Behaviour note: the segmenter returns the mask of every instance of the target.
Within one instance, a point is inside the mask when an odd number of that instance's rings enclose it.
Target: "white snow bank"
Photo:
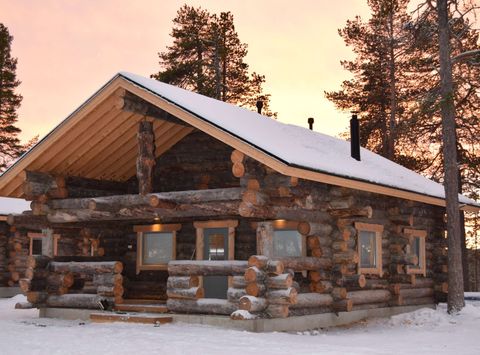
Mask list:
[[[318,330],[301,333],[309,336],[284,333],[269,333],[259,334],[215,328],[201,325],[169,324],[159,326],[115,323],[111,324],[94,324],[77,321],[67,321],[29,317],[22,311],[13,309],[15,302],[24,301],[24,296],[17,296],[12,299],[0,299],[0,354],[5,355],[42,354],[103,354],[135,355],[150,354],[215,354],[242,355],[253,353],[265,355],[290,354],[329,354],[333,355],[356,354],[368,355],[377,354],[407,354],[444,355],[449,354],[478,355],[480,348],[478,341],[480,320],[480,302],[470,302],[460,314],[453,316],[447,314],[445,305],[441,305],[437,310],[421,309],[415,312],[396,316],[389,319],[371,320],[352,327],[340,329]]]
[[[2,197],[0,197],[0,215],[17,214],[19,214],[23,212],[23,211],[30,210],[30,206],[29,202],[22,199]]]
[[[121,71],[120,75],[138,86],[166,99],[174,104],[219,127],[223,130],[264,151],[268,154],[289,164],[325,173],[374,183],[436,197],[445,198],[443,186],[395,163],[363,148],[361,150],[361,162],[350,157],[350,142],[339,139],[301,127],[282,123],[249,110],[216,100],[151,79]],[[480,206],[476,202],[461,195],[460,199],[462,203]]]

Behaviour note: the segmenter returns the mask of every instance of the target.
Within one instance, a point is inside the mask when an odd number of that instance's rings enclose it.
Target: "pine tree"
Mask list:
[[[10,35],[7,27],[0,23],[0,170],[3,171],[13,159],[17,158],[24,151],[24,147],[20,142],[18,136],[21,130],[15,126],[18,118],[17,110],[20,106],[22,99],[22,95],[15,93],[16,89],[20,83],[16,78],[16,71],[17,59],[11,57],[11,43],[14,38]]]
[[[351,46],[356,56],[354,60],[341,62],[342,66],[353,74],[353,79],[342,82],[342,90],[335,92],[327,92],[326,97],[334,103],[339,109],[347,111],[359,111],[362,118],[360,124],[362,145],[392,160],[401,162],[409,167],[414,168],[422,164],[422,156],[405,156],[403,133],[405,129],[403,124],[409,101],[417,91],[407,85],[412,79],[407,73],[414,64],[410,48],[411,34],[404,25],[410,21],[410,17],[407,13],[408,0],[369,0],[368,3],[372,11],[372,18],[365,23],[358,15],[354,20],[348,20],[346,26],[338,32],[347,45]]]
[[[248,52],[247,45],[241,42],[235,29],[233,15],[229,12],[222,12],[218,15],[212,14],[202,8],[185,5],[178,10],[177,15],[173,21],[173,28],[171,34],[173,44],[167,47],[166,51],[159,53],[161,71],[151,76],[158,80],[185,88],[216,99],[253,109],[257,100],[261,99],[264,103],[263,114],[276,116],[269,110],[269,101],[270,95],[263,93],[264,76],[256,73],[249,74],[249,65],[243,61]]]

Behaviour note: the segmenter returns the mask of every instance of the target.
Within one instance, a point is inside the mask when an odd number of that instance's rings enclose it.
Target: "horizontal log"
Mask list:
[[[295,304],[297,300],[297,293],[296,289],[292,288],[288,288],[290,289],[280,290],[269,290],[266,294],[265,298],[268,300],[269,304],[282,304],[286,305]]]
[[[255,296],[256,297],[260,297],[264,295],[266,290],[266,289],[265,285],[260,283],[252,282],[253,283],[248,283],[245,289],[247,295]]]
[[[28,302],[19,302],[15,304],[15,309],[31,309],[36,307],[32,304],[33,303]]]
[[[240,200],[231,200],[227,201],[192,203],[179,204],[174,209],[170,206],[166,209],[164,205],[157,207],[144,206],[130,207],[125,207],[118,210],[104,211],[85,209],[66,209],[52,210],[47,216],[47,220],[52,223],[94,222],[106,221],[123,220],[127,221],[130,220],[146,220],[151,221],[161,215],[163,219],[189,218],[196,217],[196,218],[226,216],[238,216],[238,209],[240,204]]]
[[[276,276],[268,277],[266,280],[266,286],[270,289],[287,289],[291,287],[293,283],[293,276],[288,273],[284,273],[286,274],[281,274]]]
[[[329,209],[328,212],[333,216],[340,218],[361,217],[371,218],[373,214],[373,209],[369,206],[365,206],[367,207],[356,208],[334,209]]]
[[[62,308],[72,308],[95,309],[100,309],[100,301],[104,300],[107,298],[98,295],[84,294],[65,294],[63,295],[49,295],[46,300],[47,307]]]
[[[333,302],[332,308],[336,313],[341,312],[351,312],[353,309],[353,301],[349,299],[340,299],[342,300],[337,300]]]
[[[336,284],[339,286],[348,288],[352,287],[357,288],[357,287],[364,288],[366,285],[366,279],[364,275],[352,275],[348,276],[344,276],[341,278],[336,280]]]
[[[311,282],[309,286],[309,288],[311,292],[322,293],[328,293],[332,291],[333,289],[332,283],[329,281],[319,281],[317,282]]]
[[[11,214],[7,216],[7,222],[10,226],[14,226],[18,228],[27,228],[31,230],[39,230],[49,228],[50,224],[46,216],[38,216],[34,215],[30,212],[24,212],[23,214],[15,215]]]
[[[46,284],[50,286],[51,287],[61,287],[68,288],[72,286],[74,282],[74,277],[73,273],[69,272],[67,272],[62,274],[58,273],[51,273],[47,276],[46,280]]]
[[[199,280],[200,280],[198,276],[191,276],[181,277],[169,276],[168,280],[167,281],[167,288],[183,288],[188,289],[194,287],[198,287],[199,285]]]
[[[249,267],[245,272],[244,274],[244,278],[247,283],[262,281],[266,278],[266,273],[263,271],[254,266],[253,267]]]
[[[308,270],[312,270],[327,269],[332,266],[331,260],[326,258],[306,257],[284,257],[280,258],[275,258],[275,260],[282,262],[285,268],[295,270],[293,271],[297,272]]]
[[[245,289],[246,285],[247,287],[247,283],[245,280],[244,276],[232,276],[233,280],[232,287],[234,288],[238,288]]]
[[[244,310],[251,312],[261,312],[265,310],[268,304],[267,300],[265,298],[261,298],[247,295],[246,296],[242,296],[239,301],[239,309]]]
[[[209,299],[188,300],[182,299],[167,299],[167,307],[170,312],[183,313],[215,314],[224,315],[229,315],[238,309],[236,304],[223,299],[214,299],[209,298]]]
[[[116,261],[94,262],[59,262],[55,261],[49,263],[49,270],[53,272],[60,273],[65,273],[69,272],[78,273],[92,274],[101,273],[121,273],[123,269],[123,263]]]
[[[141,207],[157,207],[162,206],[166,209],[171,209],[183,204],[192,204],[212,202],[231,201],[236,200],[240,201],[245,190],[241,188],[226,188],[222,189],[193,190],[185,191],[178,191],[155,193],[144,195],[135,194],[110,196],[94,198],[90,198],[68,199],[51,201],[50,206],[53,209],[86,209],[91,208],[99,211],[103,210],[107,211],[120,210],[124,208]]]
[[[434,293],[434,292],[433,288],[413,288],[409,289],[400,289],[399,293],[404,299],[411,298],[432,297],[433,297]]]
[[[247,293],[245,289],[239,289],[231,287],[230,286],[227,290],[227,297],[228,301],[233,302],[239,302],[240,298],[246,295],[247,295]]]
[[[250,267],[254,266],[258,268],[259,269],[264,269],[270,259],[266,256],[262,255],[253,255],[249,257],[248,262],[248,266]]]
[[[236,261],[238,260],[230,261],[226,260],[222,261],[196,260],[192,261],[186,260],[177,260],[168,262],[168,273],[172,276],[228,276],[243,275],[248,266],[248,261]]]
[[[315,271],[309,271],[308,276],[310,281],[317,282],[323,280],[329,280],[331,277],[331,273],[327,271],[323,270],[317,270]]]
[[[169,298],[190,299],[196,299],[203,298],[205,294],[203,287],[193,287],[188,289],[180,288],[171,289],[173,288],[167,288],[167,297]]]
[[[354,305],[361,304],[377,303],[388,302],[391,298],[391,293],[387,290],[364,290],[360,291],[353,291],[347,292],[347,298],[351,300]]]
[[[290,309],[308,308],[312,308],[330,306],[333,304],[333,298],[330,294],[308,293],[299,293],[297,296],[297,303],[290,306]]]
[[[230,319],[235,320],[248,320],[255,319],[258,317],[245,310],[236,310],[230,315]]]
[[[349,250],[347,251],[338,253],[334,253],[332,259],[333,263],[351,263],[355,264],[359,262],[359,257],[357,252],[353,250]]]
[[[98,286],[109,286],[122,285],[123,283],[123,276],[120,274],[100,273],[102,274],[97,274],[93,275],[93,279],[92,281],[93,285]]]
[[[314,235],[327,236],[331,233],[333,228],[330,224],[322,223],[304,222],[300,222],[298,225],[297,229],[300,234],[307,235]]]
[[[332,290],[331,294],[335,301],[348,298],[347,297],[347,292],[346,288],[336,287]]]
[[[97,286],[97,294],[102,296],[111,297],[122,297],[124,293],[124,289],[122,285],[118,284],[119,285],[109,286],[101,285]]]
[[[404,299],[402,305],[415,305],[432,304],[430,305],[436,304],[436,303],[433,297],[421,297],[417,298],[410,298]]]
[[[287,318],[289,314],[289,309],[288,305],[280,304],[269,304],[267,308],[266,309],[266,313],[269,317],[274,318]]]

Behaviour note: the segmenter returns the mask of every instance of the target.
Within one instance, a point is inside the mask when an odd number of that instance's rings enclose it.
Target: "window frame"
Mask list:
[[[379,224],[364,223],[360,222],[355,222],[354,226],[357,232],[357,242],[358,264],[358,274],[373,274],[383,276],[382,250],[382,240],[383,236],[384,226]],[[361,247],[359,241],[360,231],[371,232],[375,232],[375,248],[376,266],[373,268],[367,268],[361,267]]]
[[[33,256],[33,241],[34,239],[38,240],[42,240],[42,254],[39,255],[44,255],[43,252],[43,239],[47,237],[44,233],[33,232],[29,232],[28,231],[27,236],[29,239],[29,256]],[[61,235],[59,234],[53,234],[53,255],[56,256],[58,255],[58,241],[61,237]]]
[[[413,267],[410,265],[406,265],[406,274],[418,274],[426,276],[426,245],[427,231],[422,229],[404,228],[403,234],[407,236],[409,240],[409,243],[406,248],[407,254],[411,254],[412,250],[413,243],[415,238],[419,238],[420,242],[419,244],[418,267]]]
[[[149,265],[143,263],[143,244],[145,233],[163,233],[167,232],[172,234],[172,256],[171,260],[176,260],[176,235],[177,231],[181,229],[181,224],[156,224],[152,225],[135,225],[134,230],[137,234],[137,243],[136,250],[137,248],[136,267],[136,274],[138,274],[142,271],[147,270],[168,270],[168,263],[154,264],[147,264]]]

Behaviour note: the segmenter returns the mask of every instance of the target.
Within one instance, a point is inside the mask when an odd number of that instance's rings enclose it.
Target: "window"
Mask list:
[[[35,233],[29,232],[27,235],[29,239],[29,255],[48,255],[48,251],[43,249],[49,248],[46,242],[47,234],[43,233]],[[53,256],[58,256],[58,240],[61,236],[58,234],[53,234]]]
[[[273,243],[273,255],[276,257],[296,257],[303,256],[302,235],[296,230],[286,229],[284,230],[274,230]]]
[[[366,273],[382,275],[382,239],[383,227],[382,225],[362,223],[355,223],[355,227],[357,230],[357,245],[359,258],[358,273]]]
[[[426,271],[425,248],[425,240],[427,234],[425,230],[418,230],[407,228],[404,229],[404,234],[409,237],[409,243],[407,246],[407,253],[417,256],[418,260],[418,265],[411,265],[407,266],[407,273],[412,274],[422,274],[426,277]]]
[[[167,270],[168,261],[176,259],[176,232],[181,228],[181,224],[154,224],[156,225],[135,226],[133,230],[137,232],[137,255],[136,270],[137,274],[142,270]]]
[[[278,220],[273,221],[257,222],[252,222],[252,227],[257,230],[257,253],[260,255],[264,255],[270,257],[299,257],[306,256],[306,237],[297,231],[299,223],[294,221]]]

